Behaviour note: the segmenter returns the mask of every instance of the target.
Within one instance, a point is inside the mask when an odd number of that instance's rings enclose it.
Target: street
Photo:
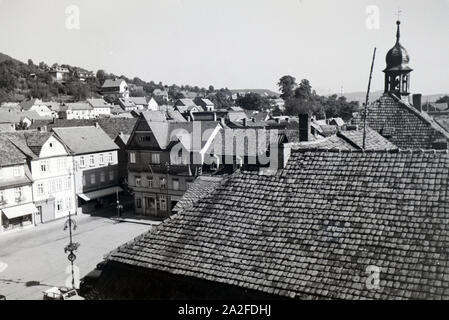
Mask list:
[[[69,230],[63,231],[65,219],[63,219],[31,229],[12,234],[7,234],[0,236],[0,295],[4,295],[7,300],[31,300],[42,299],[42,292],[51,287],[58,286],[66,286],[66,279],[71,279],[70,264],[64,251],[64,247],[69,243]],[[81,244],[76,254],[77,258],[75,264],[79,269],[79,274],[81,278],[94,269],[97,264],[102,261],[105,254],[150,229],[151,225],[143,223],[129,222],[119,222],[108,218],[83,216],[75,217],[78,226],[73,235],[73,241]]]

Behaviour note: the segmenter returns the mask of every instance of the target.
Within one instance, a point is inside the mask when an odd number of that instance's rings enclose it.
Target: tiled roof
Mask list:
[[[68,103],[66,104],[67,108],[67,110],[77,111],[78,110],[91,110],[93,109],[91,105],[89,103],[85,102],[77,102],[73,103]]]
[[[2,154],[0,157],[0,167],[16,165],[25,163],[27,157],[12,143],[8,137],[8,135],[4,133],[0,133],[0,149],[2,150]]]
[[[423,112],[419,112],[407,102],[400,100],[394,96],[385,94],[375,103],[371,105],[368,110],[367,123],[371,128],[375,130],[388,139],[395,145],[402,149],[434,149],[434,142],[441,139],[449,140],[449,133],[440,126]]]
[[[53,134],[49,132],[27,131],[18,131],[5,134],[14,145],[26,155],[34,159],[39,157],[41,150],[43,146]]]
[[[148,103],[145,97],[130,97],[129,99],[134,102],[134,104],[138,105],[142,105],[147,106],[148,104]]]
[[[194,203],[208,195],[213,191],[219,186],[220,186],[222,181],[223,181],[223,177],[219,176],[215,177],[211,176],[199,176],[191,186],[190,186],[181,199],[173,209],[174,211],[179,212],[186,209],[191,207]]]
[[[63,142],[68,148],[76,154],[84,154],[91,153],[114,150],[118,150],[118,147],[112,140],[101,128],[91,127],[66,127],[64,128],[54,128],[52,129],[55,133]]]
[[[103,85],[102,84],[102,88],[111,88],[118,87],[122,84],[121,83],[125,81],[126,80],[120,79],[106,79]]]
[[[115,139],[117,135],[121,132],[125,134],[131,134],[137,119],[132,117],[130,118],[111,118],[89,119],[55,119],[55,121],[36,121],[30,126],[30,130],[41,128],[47,126],[48,131],[53,128],[78,127],[95,126],[96,123],[106,132],[111,139]]]
[[[241,287],[286,297],[298,298],[379,299],[449,299],[449,155],[445,152],[402,152],[294,151],[281,176],[263,176],[253,172],[238,172],[209,195],[202,198],[192,206],[142,236],[110,253],[108,260],[145,269],[152,269]],[[379,271],[379,289],[369,287],[371,270]]]
[[[111,107],[111,105],[107,103],[104,99],[100,98],[93,98],[91,99],[87,99],[87,101],[91,107],[96,108],[102,108]]]
[[[365,147],[366,150],[397,150],[398,148],[393,144],[385,138],[375,131],[368,127],[366,128]],[[353,145],[358,149],[363,149],[363,129],[359,130],[343,130],[339,131],[337,135],[346,141]]]

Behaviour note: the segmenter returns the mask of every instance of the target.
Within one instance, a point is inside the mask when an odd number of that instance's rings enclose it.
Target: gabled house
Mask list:
[[[63,111],[62,117],[69,120],[76,119],[89,119],[96,118],[97,116],[94,111],[94,108],[87,102],[77,102],[75,103],[67,103],[65,112]]]
[[[56,65],[50,69],[49,72],[53,80],[53,81],[58,82],[64,83],[68,78],[70,74],[69,70],[67,67],[63,67],[58,65]]]
[[[115,78],[117,79],[106,79],[102,86],[100,91],[103,95],[112,96],[116,98],[129,98],[129,88],[125,80]]]
[[[31,172],[31,176],[33,181],[33,200],[37,210],[34,218],[35,224],[43,223],[64,217],[76,212],[75,197],[75,186],[73,166],[73,159],[69,151],[63,143],[54,134],[49,132],[29,131],[19,131],[15,133],[7,135],[8,139],[26,156],[28,166]]]
[[[152,111],[156,111],[159,110],[159,105],[157,101],[152,97],[151,97],[148,103],[148,110]]]
[[[44,117],[51,118],[53,115],[52,110],[48,107],[46,103],[42,102],[42,100],[38,99],[32,99],[24,101],[23,102],[19,104],[21,111],[35,111],[39,116]]]
[[[194,103],[199,106],[205,111],[210,111],[208,112],[214,111],[215,107],[213,102],[208,99],[198,97],[194,99]]]
[[[142,112],[130,136],[126,147],[128,152],[128,184],[134,193],[136,213],[143,215],[166,217],[170,215],[173,208],[193,181],[202,171],[206,151],[221,128],[219,122],[179,122],[169,121],[162,115],[157,116],[154,112]]]
[[[6,135],[0,133],[0,148],[3,154],[0,158],[0,234],[6,232],[32,227],[34,226],[34,216],[38,211],[36,207],[33,203],[32,188],[32,180],[30,171],[27,165],[27,158],[10,140]]]
[[[108,135],[99,127],[92,126],[90,127],[76,127],[54,128],[52,130],[56,135],[67,147],[73,156],[74,174],[78,207],[83,212],[89,212],[115,203],[117,194],[123,190],[118,185],[118,157],[117,153],[118,147]]]
[[[169,95],[167,91],[166,90],[156,89],[155,89],[152,94],[154,98],[159,98],[163,101],[168,102],[169,98]]]
[[[109,116],[111,113],[111,104],[107,103],[103,98],[90,98],[92,99],[87,99],[87,103],[93,108],[93,112],[92,112],[94,116]]]
[[[129,98],[119,98],[118,101],[118,103],[123,110],[128,112],[132,111],[136,111],[140,109],[138,107],[134,102],[134,101]]]
[[[149,105],[147,100],[146,97],[130,97],[129,99],[137,106],[137,110],[148,110],[148,107]]]

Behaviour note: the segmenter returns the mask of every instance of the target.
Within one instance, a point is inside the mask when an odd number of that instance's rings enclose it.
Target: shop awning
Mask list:
[[[114,194],[116,194],[118,192],[122,192],[123,190],[122,188],[118,187],[111,187],[109,188],[108,188],[91,192],[82,194],[78,194],[78,196],[82,199],[86,201],[89,201],[97,199],[102,197],[107,196]]]
[[[38,210],[34,204],[33,203],[29,203],[29,204],[22,205],[9,208],[7,208],[1,209],[3,213],[8,219],[12,219],[23,216],[34,214],[38,212]]]

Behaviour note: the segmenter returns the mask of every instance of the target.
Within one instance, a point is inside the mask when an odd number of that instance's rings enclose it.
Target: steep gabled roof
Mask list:
[[[119,149],[117,145],[112,140],[101,128],[91,127],[66,127],[64,128],[52,128],[53,132],[57,135],[70,150],[76,154],[83,154],[100,152],[105,151],[110,151]]]
[[[11,166],[15,165],[24,164],[26,160],[26,156],[14,145],[5,133],[0,133],[0,147],[2,154],[0,157],[0,167]]]
[[[179,276],[186,276],[292,298],[381,299],[449,299],[449,275],[448,252],[449,242],[449,156],[447,152],[402,152],[294,151],[281,176],[264,176],[254,172],[238,172],[209,195],[202,198],[191,207],[109,254],[108,260],[138,268],[141,273],[144,269],[164,271]],[[366,286],[375,271],[379,272],[379,289]]]
[[[420,112],[408,103],[398,98],[392,94],[384,94],[382,97],[368,108],[367,124],[373,129],[389,140],[395,145],[402,149],[425,149],[427,150],[435,148],[434,143],[440,139],[449,140],[449,133],[423,112]]]

